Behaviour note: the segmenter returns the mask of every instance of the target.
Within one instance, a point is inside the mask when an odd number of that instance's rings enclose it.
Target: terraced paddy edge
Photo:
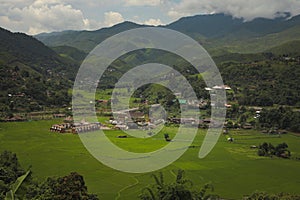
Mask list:
[[[221,136],[214,150],[204,159],[198,159],[197,155],[202,141],[205,134],[205,130],[200,130],[194,142],[195,148],[191,148],[179,159],[171,165],[161,170],[164,174],[166,181],[174,179],[174,173],[179,169],[185,170],[187,178],[191,179],[199,188],[204,184],[211,181],[215,188],[215,192],[224,198],[231,199],[241,199],[244,194],[248,194],[257,190],[277,193],[282,192],[299,193],[300,181],[300,161],[293,158],[300,157],[300,138],[296,135],[290,134],[278,136],[264,135],[256,131],[231,131],[231,135],[235,138],[235,143],[227,143],[226,136]],[[143,174],[132,174],[116,171],[105,166],[92,157],[83,146],[78,136],[69,134],[64,135],[50,132],[49,127],[53,124],[60,121],[34,121],[30,122],[8,123],[0,123],[0,151],[6,150],[15,151],[24,169],[32,165],[33,175],[42,181],[47,177],[52,176],[62,176],[74,171],[76,171],[84,176],[87,185],[90,192],[98,194],[101,199],[137,199],[141,189],[148,185],[153,183],[151,173]],[[106,134],[113,142],[123,148],[138,152],[147,151],[159,148],[165,144],[163,133],[169,133],[171,137],[177,128],[166,128],[159,134],[150,139],[145,140],[132,138],[116,138],[122,132],[118,131],[107,131]],[[258,145],[264,142],[270,142],[275,145],[284,142],[288,144],[293,156],[290,160],[275,158],[258,157],[255,149],[250,149],[250,145]]]

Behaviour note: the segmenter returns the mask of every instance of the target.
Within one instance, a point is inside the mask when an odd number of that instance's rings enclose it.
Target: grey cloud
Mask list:
[[[258,17],[272,18],[277,17],[278,13],[289,12],[293,15],[296,15],[300,13],[300,1],[298,0],[236,0],[183,0],[178,3],[172,3],[172,5],[168,12],[168,15],[173,18],[178,18],[189,15],[200,14],[223,13],[229,14],[237,18],[243,18],[247,21],[251,20]]]

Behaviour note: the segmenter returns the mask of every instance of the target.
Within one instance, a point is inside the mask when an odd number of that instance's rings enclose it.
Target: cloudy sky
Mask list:
[[[142,24],[158,25],[170,23],[184,16],[189,16],[199,14],[226,13],[238,18],[242,18],[247,21],[251,20],[257,17],[273,18],[284,12],[290,12],[293,16],[300,14],[300,0],[0,0],[0,26],[14,32],[18,31],[33,35],[38,33],[67,30],[95,30],[103,27],[107,27],[125,21],[131,21]]]

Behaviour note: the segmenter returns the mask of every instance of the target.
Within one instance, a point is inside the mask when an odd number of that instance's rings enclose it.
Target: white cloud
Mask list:
[[[177,19],[181,17],[186,16],[198,14],[202,14],[221,13],[230,14],[234,17],[239,18],[243,18],[246,20],[251,20],[257,17],[274,18],[280,13],[285,12],[289,12],[293,15],[296,15],[300,13],[300,1],[298,0],[250,0],[199,0],[182,0],[178,3],[170,3],[170,0],[169,0],[167,5],[171,7],[168,10],[168,15],[174,19]]]
[[[126,6],[156,6],[160,5],[161,0],[123,0]]]
[[[151,19],[153,18],[150,19],[145,21],[144,24],[149,25],[158,26],[159,25],[163,25],[162,21],[159,19]]]
[[[123,17],[120,13],[111,11],[109,12],[104,13],[104,25],[108,26],[112,26],[119,23],[124,22],[124,18]]]
[[[257,17],[273,18],[281,12],[289,12],[293,15],[300,14],[300,0],[112,0],[90,0],[86,1],[80,0],[0,0],[0,26],[13,31],[19,31],[34,34],[42,32],[46,32],[68,30],[72,29],[79,30],[85,29],[90,30],[97,29],[104,26],[110,26],[131,19],[135,22],[153,25],[160,25],[162,22],[169,23],[181,17],[199,14],[224,13],[233,15],[235,17],[250,20]]]
[[[55,31],[79,29],[91,29],[99,27],[100,24],[95,21],[85,18],[81,10],[73,8],[71,4],[65,4],[60,0],[37,0],[28,3],[30,4],[23,7],[18,7],[7,4],[8,6],[0,8],[6,10],[5,15],[0,16],[0,24],[6,28],[25,32],[32,35],[37,33]]]

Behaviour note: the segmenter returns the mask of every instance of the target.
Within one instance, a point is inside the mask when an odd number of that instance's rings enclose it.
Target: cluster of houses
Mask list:
[[[99,122],[93,123],[86,122],[82,123],[76,123],[74,124],[75,132],[76,133],[82,133],[87,132],[96,131],[101,129],[101,124]]]
[[[168,123],[177,124],[179,124],[192,127],[204,128],[208,128],[209,126],[214,127],[220,127],[221,123],[220,125],[217,121],[213,121],[212,119],[208,118],[202,119],[198,119],[191,117],[189,118],[168,118]]]
[[[50,129],[51,132],[66,133],[71,133],[76,134],[80,133],[96,131],[102,129],[102,124],[98,122],[94,123],[92,123],[83,121],[79,123],[66,122],[68,123],[56,124],[52,125]]]
[[[61,124],[55,124],[51,126],[50,131],[52,132],[65,133],[69,132],[73,132],[73,125],[69,123],[65,123]],[[74,130],[75,132],[75,127]]]
[[[121,111],[113,112],[113,117],[110,118],[109,123],[114,126],[115,129],[123,130],[134,129],[153,129],[157,127],[157,125],[161,124],[165,122],[163,119],[157,119],[153,118],[149,119],[146,119],[146,116],[137,108],[133,108],[131,109],[123,110]]]
[[[192,126],[200,128],[206,128],[216,123],[209,118],[205,119],[197,119],[192,117],[188,118],[176,118],[176,117],[164,119],[159,117],[158,118],[146,116],[139,108],[129,108],[131,109],[117,111],[112,113],[113,115],[108,122],[114,129],[122,130],[135,129],[139,129],[148,130],[156,128],[158,125],[166,123],[177,124],[182,124],[188,126]],[[53,125],[50,129],[52,131],[62,133],[81,133],[93,131],[105,128],[105,126],[99,123],[92,123],[86,122],[76,123],[72,123],[72,119],[68,119],[66,123]],[[182,98],[182,93],[175,93],[176,98],[181,106],[186,106],[190,107],[192,106],[200,108],[207,106],[208,102],[204,100],[191,100]],[[216,86],[210,88],[204,88],[208,91],[221,90],[231,90],[230,86],[224,85]],[[240,128],[247,129],[251,129],[254,127],[250,124],[244,124]],[[98,100],[97,103],[108,103],[109,100]],[[52,117],[56,118],[64,117],[66,116],[57,114]],[[261,110],[257,110],[256,117],[259,117],[260,111]],[[226,104],[225,107],[231,107],[231,105]],[[155,107],[156,105],[151,105],[151,107]],[[224,125],[226,126],[226,122]]]
[[[142,122],[132,121],[128,121],[126,122],[120,121],[113,119],[109,120],[109,124],[110,122],[113,126],[114,124],[115,129],[121,130],[136,129],[142,129],[144,130],[155,129],[158,125],[163,124],[166,122],[168,123],[175,124],[180,124],[188,126],[194,126],[199,128],[203,128],[207,127],[210,123],[212,123],[211,119],[203,119],[201,120],[197,119],[190,117],[192,118],[169,118],[165,121],[164,119],[151,120]]]

